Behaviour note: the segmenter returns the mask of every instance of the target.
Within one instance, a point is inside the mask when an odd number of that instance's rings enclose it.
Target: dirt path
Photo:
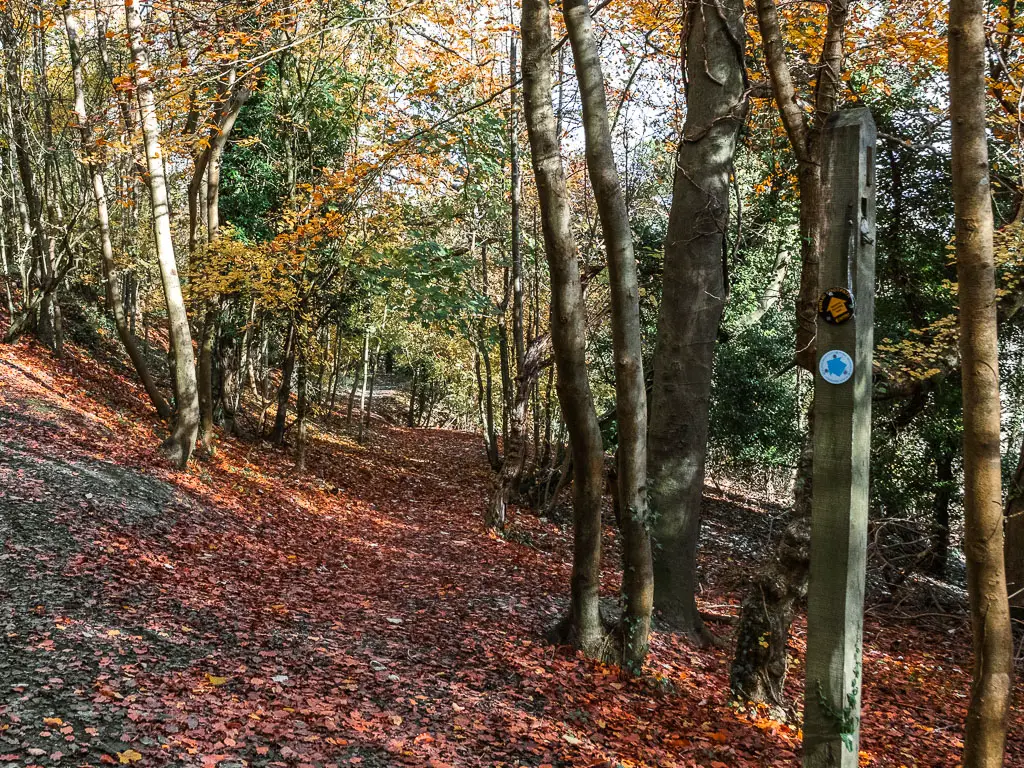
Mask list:
[[[153,451],[157,435],[136,387],[81,356],[56,364],[28,346],[0,350],[0,764],[77,766],[121,763],[145,766],[542,766],[546,765],[769,766],[794,763],[795,729],[734,710],[726,700],[727,654],[692,651],[658,632],[647,677],[636,682],[542,642],[542,633],[565,605],[569,536],[555,525],[524,516],[516,522],[517,542],[488,538],[479,522],[490,481],[478,440],[473,435],[379,426],[367,448],[341,436],[319,435],[309,454],[309,472],[296,478],[289,455],[226,439],[216,457],[181,474],[170,471]],[[923,635],[872,625],[869,631],[864,749],[866,765],[953,765],[964,703],[963,634]],[[732,509],[709,529],[713,533],[747,513]],[[708,591],[708,602],[723,603],[736,597]],[[719,570],[735,569],[719,551]]]

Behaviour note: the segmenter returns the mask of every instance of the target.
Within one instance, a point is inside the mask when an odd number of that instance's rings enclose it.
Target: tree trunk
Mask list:
[[[520,201],[521,195],[521,187],[516,108],[518,89],[516,36],[513,30],[510,36],[509,62],[510,72],[510,105],[509,128],[510,166],[511,236],[512,323],[513,348],[515,357],[514,365],[516,384],[522,375],[525,353],[523,282],[523,267],[521,247]]]
[[[81,28],[69,5],[64,5],[64,18],[69,44],[75,99],[74,109],[80,132],[82,150],[87,160],[86,166],[91,179],[93,196],[96,207],[99,226],[102,266],[108,301],[118,335],[148,396],[161,419],[169,421],[171,417],[171,410],[154,382],[144,358],[137,346],[129,328],[121,295],[121,277],[115,266],[104,179],[100,167],[94,159],[95,147],[88,121],[85,97],[85,83],[81,53]]]
[[[217,308],[215,302],[209,301],[205,312],[199,340],[199,353],[198,372],[200,413],[199,440],[202,451],[206,456],[212,456],[214,452],[214,420],[213,409],[214,405],[213,384],[213,353],[217,315]]]
[[[246,87],[237,87],[235,67],[230,65],[220,79],[215,117],[207,148],[196,162],[196,168],[188,190],[190,214],[190,253],[195,250],[197,228],[195,200],[203,189],[201,183],[205,170],[206,184],[207,243],[212,246],[219,235],[219,207],[220,175],[224,151],[238,116],[250,93]],[[200,441],[206,453],[212,456],[214,433],[213,401],[212,382],[214,370],[213,348],[218,309],[215,301],[210,300],[204,319],[200,349],[199,374],[201,418],[200,423]]]
[[[797,365],[816,375],[815,327],[819,267],[824,240],[827,192],[822,185],[823,146],[822,129],[835,106],[842,73],[844,34],[849,11],[849,0],[835,0],[829,5],[826,29],[816,76],[814,109],[810,121],[801,107],[786,57],[776,0],[757,0],[757,13],[764,54],[775,101],[797,163],[797,180],[800,199],[799,220],[801,251],[801,277],[796,303],[797,328],[795,358]],[[782,694],[787,666],[785,648],[797,602],[805,598],[808,580],[812,475],[813,418],[808,420],[796,476],[793,510],[776,557],[756,578],[742,603],[736,650],[731,671],[732,693],[753,700],[782,705]]]
[[[963,394],[963,435],[965,547],[974,654],[972,689],[966,724],[964,768],[996,768],[1003,765],[1013,669],[1013,646],[1004,568],[1001,485],[1000,416],[995,269],[993,251],[993,221],[986,128],[987,103],[985,5],[981,0],[951,0],[949,26],[949,63],[952,139],[952,169],[959,306]]]
[[[944,579],[947,565],[950,539],[950,512],[955,480],[953,472],[953,464],[956,453],[953,449],[943,446],[936,460],[936,485],[934,495],[932,530],[927,566],[930,574],[939,579]]]
[[[25,113],[24,96],[20,66],[22,54],[18,32],[15,28],[11,11],[7,9],[0,17],[0,38],[3,42],[6,88],[9,101],[11,137],[15,163],[25,202],[21,212],[28,246],[29,265],[24,282],[23,306],[18,317],[12,317],[4,341],[11,344],[23,333],[36,327],[40,307],[48,297],[40,296],[33,302],[34,289],[42,291],[42,266],[45,255],[43,210],[32,164],[31,149],[28,131],[29,122]]]
[[[726,295],[724,254],[729,217],[730,182],[736,141],[746,113],[743,10],[742,0],[723,0],[720,14],[706,12],[697,0],[687,2],[687,118],[679,145],[665,253],[662,300],[660,305],[648,439],[649,457],[649,496],[653,521],[655,605],[668,622],[702,646],[712,640],[696,606],[697,553],[706,453],[714,351]]]
[[[359,442],[363,442],[364,429],[368,432],[370,428],[375,387],[375,383],[380,361],[381,338],[378,336],[376,347],[372,357],[372,361],[369,388],[365,411],[361,416],[361,424],[359,436]]]
[[[774,561],[768,564],[756,575],[741,604],[740,621],[730,676],[730,685],[733,695],[746,700],[767,703],[780,707],[784,705],[784,684],[788,666],[787,649],[790,628],[798,602],[806,597],[809,568],[811,497],[811,465],[813,457],[813,419],[809,417],[808,429],[804,434],[797,471],[794,506]],[[813,402],[809,412],[813,414]]]
[[[646,479],[647,403],[642,359],[638,284],[630,224],[612,147],[603,73],[587,0],[563,0],[563,12],[576,67],[582,102],[587,164],[600,219],[608,260],[615,369],[616,413],[618,430],[617,483],[622,511],[624,617],[622,621],[622,662],[636,672],[646,656],[654,589],[648,519]]]
[[[367,326],[364,337],[364,346],[362,360],[362,383],[360,393],[360,419],[357,437],[357,441],[362,445],[364,434],[364,427],[365,421],[364,417],[369,376],[370,356],[370,348],[371,328]]]
[[[347,403],[346,414],[346,425],[351,427],[354,406],[354,402],[358,386],[359,379],[358,372],[361,359],[357,357],[353,362],[353,376]]]
[[[494,492],[485,515],[485,526],[497,531],[503,531],[507,521],[507,506],[513,493],[517,490],[525,467],[527,431],[526,424],[530,395],[543,367],[547,351],[548,337],[541,337],[534,340],[524,354],[520,373],[516,379],[516,397],[509,417],[509,435],[506,442],[504,458]]]
[[[180,285],[171,231],[169,202],[164,172],[163,153],[151,79],[152,70],[143,40],[143,31],[138,2],[126,0],[125,5],[128,31],[134,67],[132,71],[139,106],[144,144],[149,174],[148,181],[152,202],[155,243],[168,316],[171,355],[173,360],[176,413],[173,433],[164,443],[164,451],[181,469],[186,466],[195,446],[199,423],[199,408],[195,366],[191,335]]]
[[[296,322],[291,320],[286,338],[282,368],[282,378],[277,397],[277,408],[273,430],[270,437],[272,444],[276,446],[283,445],[286,428],[287,414],[298,344]]]
[[[299,472],[304,472],[306,468],[307,446],[307,420],[308,412],[307,389],[307,366],[305,356],[300,353],[298,361],[297,382],[297,419],[296,426],[297,430],[296,447],[296,467]]]
[[[571,213],[552,102],[552,35],[548,0],[522,0],[522,19],[524,112],[528,130],[552,290],[550,323],[557,375],[557,391],[571,441],[575,472],[574,495],[574,543],[570,610],[555,632],[591,657],[602,657],[607,647],[599,606],[601,539],[601,509],[603,490],[603,445],[587,374],[586,355],[586,311],[575,243],[571,227]]]
[[[410,399],[407,417],[407,426],[411,428],[416,427],[415,419],[418,377],[419,371],[419,365],[414,365],[413,370],[413,375],[410,387]]]

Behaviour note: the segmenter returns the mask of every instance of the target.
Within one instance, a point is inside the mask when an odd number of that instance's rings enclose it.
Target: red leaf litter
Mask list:
[[[705,766],[710,768],[797,765],[799,729],[728,701],[729,649],[694,650],[670,634],[656,631],[646,673],[637,680],[543,641],[544,633],[566,606],[571,536],[562,527],[521,511],[507,541],[486,535],[481,520],[491,480],[479,439],[472,434],[379,425],[365,448],[340,433],[318,432],[309,452],[308,472],[298,475],[288,453],[222,436],[216,456],[175,473],[156,452],[162,430],[131,377],[70,348],[62,361],[28,342],[0,347],[0,703],[0,764],[24,766],[483,766]],[[919,626],[881,614],[866,625],[862,766],[957,766],[969,688],[969,631],[961,617]],[[703,547],[704,605],[721,614],[735,614],[745,576],[754,565]],[[721,499],[708,499],[711,536],[753,513]],[[794,632],[789,695],[800,703],[803,625]],[[1014,710],[1007,765],[1024,765],[1024,725]],[[617,586],[611,532],[605,578],[610,600]]]

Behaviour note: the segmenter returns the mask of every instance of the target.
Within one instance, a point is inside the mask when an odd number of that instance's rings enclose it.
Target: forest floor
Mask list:
[[[377,421],[367,447],[342,434],[316,434],[307,472],[297,475],[289,453],[222,437],[217,455],[176,473],[158,456],[159,426],[130,378],[71,347],[60,362],[29,341],[0,349],[0,766],[282,766],[704,766],[712,768],[795,765],[800,744],[797,728],[729,704],[727,649],[694,650],[670,634],[657,630],[645,675],[635,680],[543,641],[543,632],[566,606],[571,536],[555,523],[521,512],[506,540],[487,535],[480,523],[491,479],[477,436],[450,431],[405,429]],[[958,765],[969,684],[969,631],[962,616],[904,617],[873,609],[865,631],[862,766],[944,766]],[[710,613],[734,616],[744,579],[781,525],[778,510],[709,495],[701,602]],[[1007,765],[1024,765],[1024,718],[1014,710]],[[792,639],[791,697],[800,698],[803,624]],[[605,581],[611,600],[618,581],[609,526]]]

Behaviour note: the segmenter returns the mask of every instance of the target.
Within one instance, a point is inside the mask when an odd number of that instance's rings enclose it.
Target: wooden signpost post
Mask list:
[[[858,766],[863,614],[867,538],[873,344],[876,127],[868,109],[860,108],[833,113],[825,127],[825,189],[831,189],[826,247],[819,268],[819,299],[816,344],[818,368],[815,373],[814,410],[813,498],[803,741],[805,768],[854,768]]]

